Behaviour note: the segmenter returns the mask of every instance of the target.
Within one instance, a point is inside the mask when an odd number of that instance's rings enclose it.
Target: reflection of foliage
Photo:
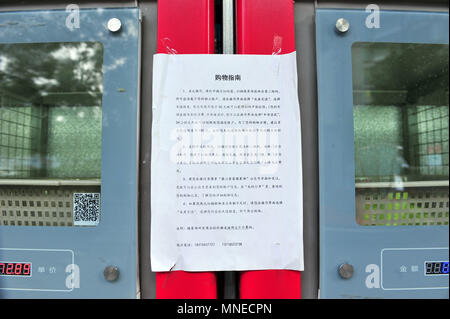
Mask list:
[[[355,43],[352,48],[353,72],[353,81],[354,89],[361,90],[406,90],[411,94],[415,91],[422,90],[421,95],[428,94],[430,90],[443,90],[448,88],[449,54],[449,49],[448,45],[442,44],[423,44],[401,43]],[[425,87],[427,83],[433,83],[432,87]]]
[[[7,178],[41,178],[45,177],[58,178],[66,177],[81,178],[96,178],[100,177],[101,149],[101,125],[103,46],[96,42],[82,42],[80,43],[40,43],[0,44],[0,137],[2,141],[0,148],[0,176]]]
[[[72,93],[84,93],[96,98],[102,91],[102,78],[103,48],[100,43],[92,42],[84,42],[80,43],[35,43],[13,44],[0,44],[0,89],[18,96],[22,96],[38,104],[42,96],[51,95],[57,93],[62,93],[68,96]],[[58,98],[59,102],[64,103],[64,98]],[[98,101],[94,105],[101,105]]]

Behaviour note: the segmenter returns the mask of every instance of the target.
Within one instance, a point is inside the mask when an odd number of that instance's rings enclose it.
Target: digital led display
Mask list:
[[[31,276],[31,263],[13,262],[0,262],[0,276]]]
[[[425,275],[437,275],[448,274],[449,272],[449,262],[447,261],[443,262],[443,261],[439,262],[425,262]]]

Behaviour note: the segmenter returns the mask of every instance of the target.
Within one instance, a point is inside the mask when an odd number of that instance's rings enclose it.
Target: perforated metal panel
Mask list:
[[[421,226],[448,225],[449,221],[449,196],[448,187],[409,187],[402,190],[389,189],[383,188],[361,188],[356,190],[356,220],[358,224],[368,226]]]
[[[100,193],[100,186],[0,186],[0,226],[74,226],[74,212],[73,193]]]

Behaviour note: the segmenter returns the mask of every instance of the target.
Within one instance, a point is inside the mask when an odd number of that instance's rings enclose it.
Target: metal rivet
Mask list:
[[[345,263],[340,265],[338,271],[340,276],[344,279],[348,279],[352,277],[354,272],[354,269],[352,265]]]
[[[339,18],[336,23],[336,28],[339,32],[344,33],[348,31],[350,26],[349,22],[345,19],[343,18]]]
[[[109,266],[104,269],[104,276],[106,280],[112,282],[112,281],[116,281],[118,278],[120,273],[118,268],[115,266]]]
[[[111,32],[116,32],[120,30],[121,26],[121,21],[119,19],[115,18],[111,18],[108,22],[107,26],[108,28]]]

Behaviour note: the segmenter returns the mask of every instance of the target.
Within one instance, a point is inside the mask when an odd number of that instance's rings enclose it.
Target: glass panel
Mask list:
[[[410,225],[448,225],[449,217],[448,183],[449,173],[449,134],[448,130],[449,116],[449,101],[448,78],[449,72],[448,45],[437,44],[385,43],[359,43],[352,45],[352,57],[355,171],[356,197],[356,219],[359,225],[382,225],[387,226]]]
[[[46,43],[0,44],[0,99],[1,155],[0,178],[63,178],[67,179],[92,178],[100,178],[101,150],[101,121],[103,48],[100,43],[90,42],[80,43]]]
[[[0,44],[0,225],[15,225],[70,226],[76,224],[75,215],[78,205],[87,205],[96,206],[99,202],[101,162],[102,92],[103,45],[97,42],[75,42],[71,43],[38,43]],[[74,193],[85,194],[85,202],[77,202],[71,198]]]

